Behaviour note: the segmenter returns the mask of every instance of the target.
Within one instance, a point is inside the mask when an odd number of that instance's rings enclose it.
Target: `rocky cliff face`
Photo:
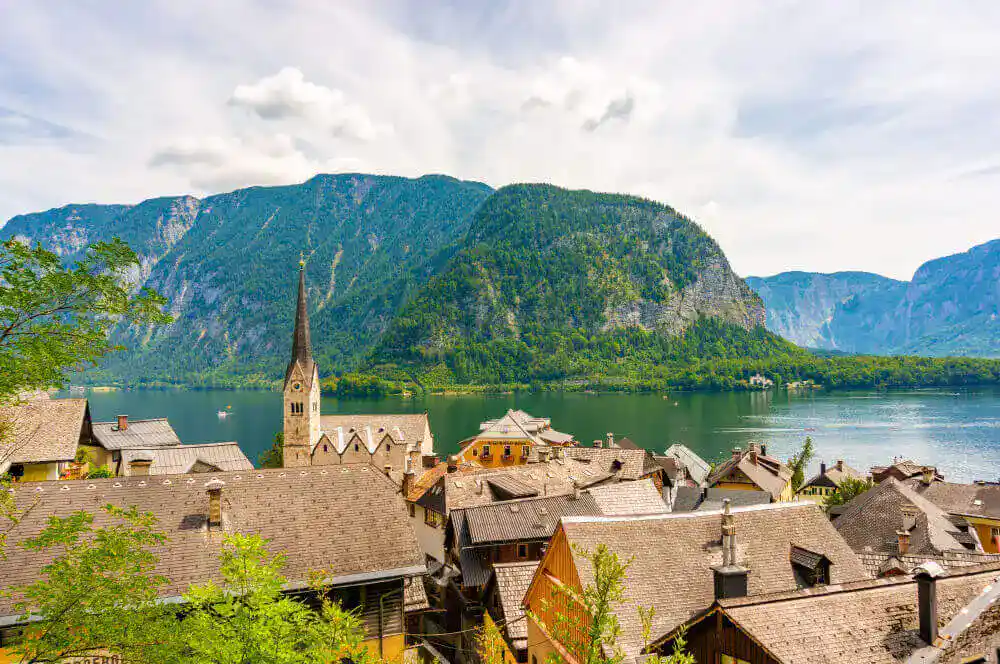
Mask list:
[[[762,296],[769,312],[768,328],[804,346],[855,352],[886,354],[963,355],[995,357],[1000,355],[1000,239],[973,248],[966,252],[930,261],[919,268],[910,282],[901,282],[870,274],[842,273],[827,275],[811,273],[787,273],[766,278],[748,278],[747,282]]]

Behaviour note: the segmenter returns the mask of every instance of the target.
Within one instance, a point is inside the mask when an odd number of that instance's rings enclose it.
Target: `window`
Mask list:
[[[409,515],[411,518],[415,517],[415,504],[411,503],[408,504]]]
[[[509,457],[510,457],[512,453],[511,446],[507,445],[509,446],[505,446],[504,451],[504,456]]]
[[[536,656],[534,655],[532,655],[532,663],[530,664],[538,664],[538,661]]]
[[[303,404],[300,402],[290,402],[290,413],[298,415],[304,412]]]
[[[317,413],[319,404],[315,402],[312,405],[312,411]]]
[[[19,644],[23,641],[23,627],[13,627],[11,628],[0,628],[0,648],[10,648]]]
[[[730,655],[722,654],[721,657],[721,664],[750,664],[749,662]]]
[[[528,557],[528,546],[525,544],[517,544],[517,554],[518,558],[523,559]]]
[[[359,452],[359,445],[360,444],[356,443],[354,445],[354,450],[355,452]]]
[[[485,457],[489,457],[490,455],[490,445],[484,445],[482,449],[482,456]]]
[[[323,447],[323,452],[326,453],[328,452],[328,448],[327,444],[324,444]]]
[[[428,509],[424,509],[425,524],[435,528],[438,527],[438,514]]]

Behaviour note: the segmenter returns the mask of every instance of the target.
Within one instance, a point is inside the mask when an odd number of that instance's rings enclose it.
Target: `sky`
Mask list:
[[[765,275],[793,269],[816,271],[867,270],[907,280],[921,263],[1000,236],[1000,2],[724,1],[369,0],[365,2],[254,0],[76,0],[72,2],[0,0],[0,219],[71,203],[135,203],[151,196],[218,193],[249,185],[296,183],[320,172],[363,172],[412,176],[438,172],[499,186],[515,182],[549,182],[565,187],[637,194],[670,204],[695,220],[720,243],[738,274]]]

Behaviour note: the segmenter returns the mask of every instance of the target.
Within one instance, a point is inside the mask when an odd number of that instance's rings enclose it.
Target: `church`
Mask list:
[[[283,389],[283,423],[284,441],[283,464],[286,468],[310,466],[369,463],[390,473],[420,472],[424,457],[433,457],[433,440],[426,412],[417,414],[322,415],[318,367],[313,358],[310,336],[304,263],[300,262],[298,293],[291,358],[285,374]]]

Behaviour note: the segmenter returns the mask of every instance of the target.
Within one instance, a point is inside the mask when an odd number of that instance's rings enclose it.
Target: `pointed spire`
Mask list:
[[[304,262],[300,257],[300,266],[297,304],[292,351],[292,363],[299,362],[304,370],[309,371],[313,363],[307,307]]]

